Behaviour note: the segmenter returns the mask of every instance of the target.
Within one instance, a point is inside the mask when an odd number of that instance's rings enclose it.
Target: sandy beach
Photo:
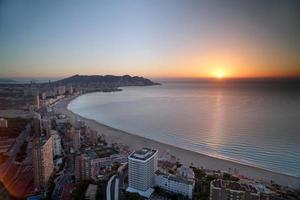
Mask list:
[[[150,147],[154,148],[158,150],[160,155],[164,154],[168,150],[172,154],[179,158],[181,163],[189,165],[193,162],[194,166],[217,170],[228,171],[229,168],[238,170],[239,174],[257,180],[267,181],[268,182],[272,180],[281,185],[288,186],[296,189],[300,189],[300,177],[297,177],[274,172],[256,167],[246,165],[230,161],[212,157],[202,154],[183,149],[173,146],[165,144],[152,140],[128,133],[124,131],[113,128],[100,123],[94,120],[88,119],[80,116],[67,109],[67,107],[72,98],[68,99],[64,99],[54,106],[57,111],[70,117],[73,122],[77,119],[85,122],[86,125],[104,135],[107,141],[113,143],[121,143],[125,144],[129,146],[131,150],[135,150],[144,147]]]

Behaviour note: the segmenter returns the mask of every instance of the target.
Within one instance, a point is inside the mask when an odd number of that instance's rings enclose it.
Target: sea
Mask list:
[[[82,95],[73,100],[68,106],[70,110],[84,117],[92,119],[112,127],[134,134],[185,149],[215,157],[258,167],[282,173],[300,177],[300,82],[287,80],[219,80],[185,79],[175,80],[162,80],[161,85],[141,87],[123,87],[121,92],[103,93],[99,92]]]

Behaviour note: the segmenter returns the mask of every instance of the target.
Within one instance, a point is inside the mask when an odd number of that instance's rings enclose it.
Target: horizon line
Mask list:
[[[219,79],[213,76],[157,76],[133,75],[124,73],[123,75],[115,74],[75,74],[71,75],[55,76],[0,76],[0,79],[57,79],[61,78],[62,79],[70,77],[77,75],[84,76],[123,76],[128,75],[133,77],[136,76],[152,79]],[[239,76],[234,76],[222,77],[221,79],[227,80],[234,79],[295,79],[300,78],[300,75],[292,75],[288,76]]]

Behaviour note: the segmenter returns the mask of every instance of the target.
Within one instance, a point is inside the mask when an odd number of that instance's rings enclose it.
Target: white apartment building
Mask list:
[[[183,177],[170,174],[167,174],[161,173],[158,171],[157,170],[155,177],[155,185],[161,188],[170,192],[174,193],[183,194],[181,195],[186,196],[191,199],[192,199],[192,197],[194,186],[195,185],[194,180],[191,180]]]
[[[157,168],[157,157],[158,151],[153,149],[145,148],[142,149],[134,152],[128,157],[128,177],[129,185],[127,189],[128,192],[136,192],[143,196],[147,198],[149,198],[154,191],[154,189],[152,188],[155,184],[155,172]]]

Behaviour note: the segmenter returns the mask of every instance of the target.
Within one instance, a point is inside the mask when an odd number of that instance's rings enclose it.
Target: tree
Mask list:
[[[231,175],[228,173],[223,173],[223,180],[231,180]]]

